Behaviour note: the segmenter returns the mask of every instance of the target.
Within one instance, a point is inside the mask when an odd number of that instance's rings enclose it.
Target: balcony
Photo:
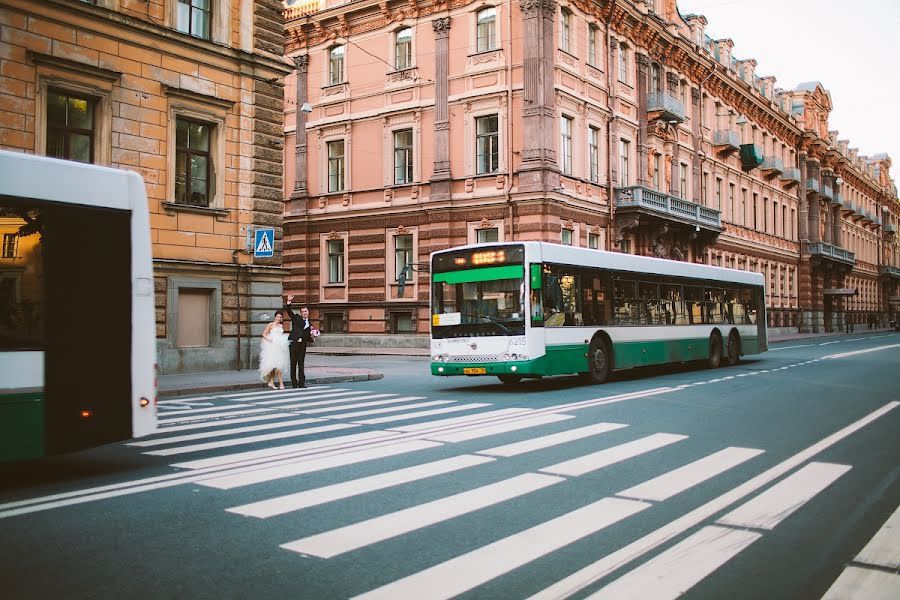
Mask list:
[[[818,179],[812,178],[806,179],[806,190],[809,192],[813,192],[818,194],[820,190],[819,183]]]
[[[833,193],[833,189],[831,186],[823,185],[821,189],[821,195],[830,200],[832,200],[834,195]]]
[[[723,154],[730,155],[739,150],[741,146],[740,134],[732,130],[715,130],[713,137],[713,147],[715,151]]]
[[[647,104],[648,118],[650,121],[661,120],[670,123],[682,123],[685,119],[685,110],[683,104],[677,99],[664,92],[655,92],[648,94]]]
[[[722,230],[720,211],[703,206],[641,186],[631,186],[615,189],[615,198],[617,211],[625,209],[636,209],[640,212],[648,212],[692,225],[702,226],[719,231]]]
[[[882,265],[880,268],[880,275],[886,277],[900,279],[900,268],[894,266],[886,265]]]
[[[742,144],[740,150],[742,166],[743,170],[749,171],[762,165],[764,160],[760,147],[755,144]]]
[[[786,167],[782,172],[779,178],[782,181],[787,185],[794,185],[799,184],[800,180],[800,172],[799,168],[793,167]]]
[[[773,177],[784,172],[783,159],[776,156],[765,156],[761,166],[761,170],[766,176]]]
[[[834,195],[833,202],[838,206],[843,206],[844,204],[843,196],[839,193],[835,193]]]
[[[806,247],[808,254],[832,260],[843,264],[852,266],[856,264],[855,253],[832,245],[824,242],[817,242],[815,243],[808,243]]]

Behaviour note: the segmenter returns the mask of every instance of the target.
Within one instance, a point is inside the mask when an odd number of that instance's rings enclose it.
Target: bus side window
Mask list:
[[[614,312],[615,324],[620,325],[636,325],[640,324],[640,318],[636,306],[637,299],[635,292],[636,285],[634,281],[617,278],[614,283]]]
[[[683,299],[680,285],[662,284],[660,287],[660,295],[663,313],[662,317],[666,325],[680,325],[687,324],[687,315]]]
[[[559,326],[564,324],[565,318],[563,296],[559,275],[552,273],[545,275],[544,295],[543,304],[544,322],[545,326]]]
[[[700,324],[704,323],[704,319],[702,303],[702,289],[694,286],[685,286],[684,290],[690,324]]]
[[[638,288],[639,290],[640,302],[641,325],[655,325],[661,322],[661,314],[658,287],[657,283],[640,282]]]

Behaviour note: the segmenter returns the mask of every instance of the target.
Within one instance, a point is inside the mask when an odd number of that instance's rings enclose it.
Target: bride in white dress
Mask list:
[[[275,380],[277,379],[279,389],[285,389],[282,377],[284,372],[288,371],[290,367],[288,340],[283,328],[283,315],[279,312],[275,316],[272,322],[267,325],[262,335],[260,350],[260,358],[259,371],[261,379],[266,382],[270,388],[276,389]]]

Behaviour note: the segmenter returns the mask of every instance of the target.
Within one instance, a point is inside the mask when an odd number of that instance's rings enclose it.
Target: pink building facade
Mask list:
[[[770,327],[813,332],[840,330],[875,315],[883,324],[898,317],[900,258],[896,236],[900,209],[887,155],[862,156],[827,125],[833,99],[816,81],[788,91],[776,87],[776,78],[755,73],[756,61],[732,56],[733,41],[708,38],[705,17],[679,14],[675,1],[456,0],[452,2],[363,0],[345,4],[290,3],[285,10],[286,53],[297,69],[286,79],[284,261],[288,273],[283,286],[311,308],[327,333],[374,334],[427,333],[429,320],[427,261],[431,251],[468,243],[521,240],[538,240],[757,271],[766,274]],[[397,278],[406,264],[413,266],[413,278],[402,291]]]

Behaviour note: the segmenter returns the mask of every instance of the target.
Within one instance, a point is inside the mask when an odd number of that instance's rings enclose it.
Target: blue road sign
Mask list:
[[[274,228],[261,228],[255,230],[254,243],[254,257],[272,257],[274,254]]]

